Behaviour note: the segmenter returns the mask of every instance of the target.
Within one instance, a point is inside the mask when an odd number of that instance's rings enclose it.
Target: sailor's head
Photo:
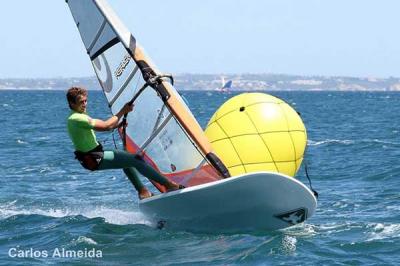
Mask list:
[[[77,112],[82,113],[86,112],[87,100],[87,90],[81,87],[71,87],[68,91],[66,95],[67,99],[70,109],[71,109]]]

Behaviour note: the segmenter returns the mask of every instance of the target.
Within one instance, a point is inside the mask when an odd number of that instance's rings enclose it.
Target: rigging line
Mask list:
[[[126,148],[126,135],[127,115],[126,113],[123,117],[122,126],[123,127],[122,134],[123,146],[125,150]],[[133,97],[128,103],[131,104],[135,103],[134,102],[140,95],[150,84],[147,82],[146,82]]]
[[[312,188],[311,178],[310,177],[308,171],[308,167],[306,159],[306,157],[305,157],[308,151],[308,149],[307,145],[306,145],[303,156],[304,168],[307,179],[308,179],[310,188],[316,198],[318,198],[319,195],[317,191]]]
[[[310,177],[309,177],[307,164],[308,163],[304,162],[304,167],[305,165],[304,169],[305,169],[306,176],[309,182],[310,188],[316,198],[318,198],[319,195],[317,191],[312,188],[312,185]]]
[[[114,133],[115,133],[115,130],[113,130],[112,135],[114,146],[117,151],[118,149],[118,148],[116,144]]]
[[[103,140],[99,140],[99,142],[103,143],[105,145],[109,140],[111,136],[112,138],[115,149],[119,149],[118,148],[116,144],[115,137],[114,138],[115,129],[113,129],[111,133],[104,139]]]

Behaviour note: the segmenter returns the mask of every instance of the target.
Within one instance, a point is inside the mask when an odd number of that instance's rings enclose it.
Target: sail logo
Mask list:
[[[116,78],[116,79],[120,79],[119,78],[123,73],[129,63],[131,58],[129,54],[125,55],[122,61],[117,68],[114,73],[114,74]]]
[[[294,225],[299,223],[304,222],[307,217],[307,209],[305,208],[301,208],[294,210],[277,215],[274,216],[276,217],[290,224],[290,225]]]
[[[98,57],[95,58],[92,62],[99,81],[103,89],[106,93],[108,93],[112,90],[113,86],[113,84],[110,67],[104,54],[103,54]]]

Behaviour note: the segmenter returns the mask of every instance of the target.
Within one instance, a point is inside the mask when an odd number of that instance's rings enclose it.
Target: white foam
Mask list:
[[[48,136],[40,136],[42,137],[33,138],[36,140],[48,140],[51,138]]]
[[[41,215],[51,217],[60,218],[70,216],[82,215],[88,218],[95,218],[99,217],[104,218],[107,223],[122,225],[127,224],[142,224],[151,225],[151,224],[140,211],[129,211],[112,208],[108,207],[100,206],[89,206],[82,208],[54,208],[42,209],[33,207],[28,209],[15,206],[16,201],[14,201],[0,206],[0,219],[5,219],[12,216],[19,215]]]
[[[333,204],[333,207],[338,208],[345,208],[349,206],[349,205],[345,200],[341,200],[336,202]]]
[[[310,140],[307,141],[308,146],[317,146],[321,145],[334,143],[335,144],[351,145],[356,143],[356,141],[352,140],[348,140],[330,139],[325,139],[327,140],[322,140],[318,141]],[[400,143],[398,142],[393,142],[384,140],[374,139],[362,139],[364,140],[359,140],[358,143],[376,143],[388,145],[400,145]]]
[[[41,168],[39,172],[41,173],[48,172],[52,169],[49,167],[43,167],[45,168]]]
[[[386,209],[392,211],[392,212],[399,211],[400,211],[400,206],[398,205],[394,206],[386,206]]]
[[[307,223],[303,223],[281,230],[286,234],[291,236],[304,237],[310,237],[316,235],[317,233],[315,229],[315,225],[314,225]]]
[[[59,218],[71,215],[71,214],[68,210],[54,209],[43,210],[39,209],[32,210],[26,209],[21,209],[14,207],[9,208],[5,208],[1,207],[0,210],[0,218],[4,219],[12,216],[19,215],[40,215]]]
[[[396,142],[392,142],[383,140],[375,139],[369,140],[367,139],[362,141],[367,142],[372,142],[381,144],[392,145],[400,145],[400,143]]]
[[[334,143],[347,145],[354,144],[354,141],[352,140],[345,140],[331,139],[327,139],[325,140],[318,141],[308,140],[308,142],[307,142],[309,146],[318,146],[320,145]]]
[[[296,249],[297,239],[295,237],[286,235],[286,236],[283,237],[282,242],[282,247],[285,252],[290,253],[294,253]]]
[[[364,227],[360,224],[349,222],[345,222],[343,223],[334,223],[322,224],[318,227],[317,231],[320,233],[327,234],[331,234],[352,230],[350,229],[361,228]]]
[[[373,230],[368,235],[367,241],[384,240],[382,239],[399,238],[400,236],[400,225],[399,223],[389,224],[381,223],[377,223],[375,224],[371,224],[367,226],[369,228]]]
[[[109,223],[121,225],[126,224],[145,224],[149,225],[151,224],[140,211],[128,211],[116,209],[105,207],[100,206],[95,208],[91,210],[85,211],[80,215],[90,218],[101,217],[105,219]]]
[[[77,240],[73,240],[74,245],[75,244],[84,243],[92,245],[97,245],[97,242],[95,241],[91,238],[84,236],[79,236]]]

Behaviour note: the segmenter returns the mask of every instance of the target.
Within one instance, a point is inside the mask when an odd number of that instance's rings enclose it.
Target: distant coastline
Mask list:
[[[386,78],[382,78],[364,77],[366,78],[354,77],[326,76],[308,76],[277,74],[174,74],[175,86],[178,90],[214,90],[220,88],[221,84],[221,76],[226,80],[233,80],[232,91],[257,91],[261,90],[270,91],[400,91],[400,78],[392,77]],[[0,90],[65,90],[70,87],[79,85],[84,86],[90,90],[101,90],[100,86],[96,77],[82,77],[78,78],[50,78],[26,79],[20,78],[0,79]]]

